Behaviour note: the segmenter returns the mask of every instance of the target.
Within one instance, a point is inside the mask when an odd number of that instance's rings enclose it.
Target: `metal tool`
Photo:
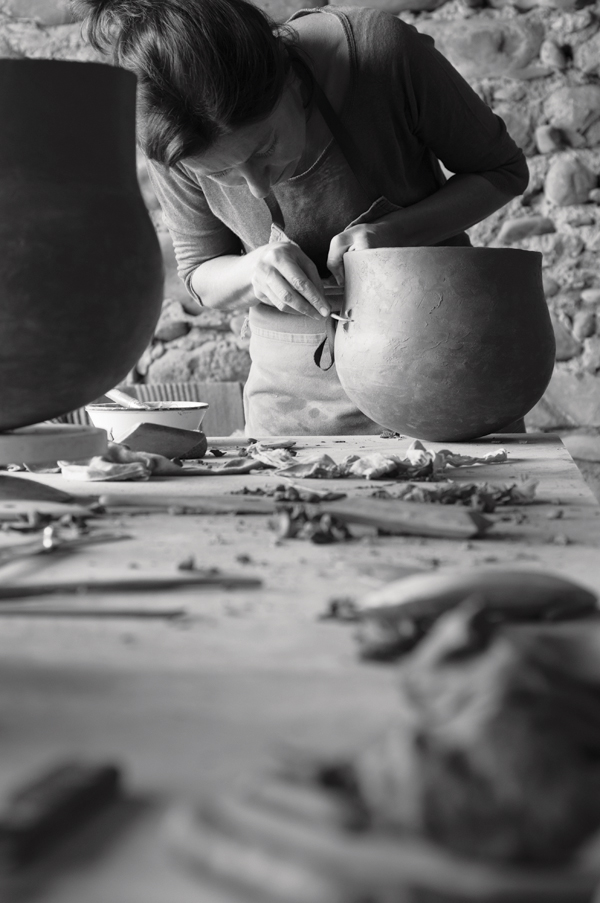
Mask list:
[[[331,318],[335,319],[341,322],[348,323],[353,321],[352,319],[335,313],[330,313]]]
[[[13,545],[0,549],[0,567],[26,558],[58,551],[68,551],[91,544],[116,541],[127,538],[129,534],[106,531],[102,531],[70,537],[61,536],[56,526],[51,525],[44,528],[42,532],[34,539],[28,542]]]
[[[134,409],[147,410],[147,406],[136,398],[133,397],[117,388],[113,388],[105,393],[108,398],[124,407]]]
[[[0,618],[8,617],[54,619],[121,620],[170,620],[186,617],[187,609],[179,606],[156,608],[88,607],[58,606],[43,604],[9,604],[0,604]]]

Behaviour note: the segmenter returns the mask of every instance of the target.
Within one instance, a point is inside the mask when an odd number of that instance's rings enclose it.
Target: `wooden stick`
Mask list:
[[[396,500],[370,499],[352,499],[323,504],[322,511],[329,514],[337,520],[347,524],[357,523],[372,526],[393,534],[407,534],[462,539],[479,537],[493,525],[493,521],[477,512],[446,506]]]
[[[0,617],[21,617],[110,619],[173,619],[185,616],[188,611],[184,608],[178,607],[155,609],[129,608],[76,608],[33,605],[2,605],[0,609]]]
[[[64,594],[86,594],[90,593],[166,591],[194,587],[214,587],[250,589],[262,586],[261,578],[221,574],[192,574],[170,577],[155,577],[99,581],[80,580],[49,582],[41,584],[5,584],[0,587],[0,601],[41,595]]]
[[[131,507],[167,510],[173,508],[193,514],[273,514],[276,510],[275,502],[271,499],[261,497],[226,495],[219,496],[209,495],[166,495],[156,491],[144,490],[140,492],[105,493],[99,497],[99,504],[111,509]]]

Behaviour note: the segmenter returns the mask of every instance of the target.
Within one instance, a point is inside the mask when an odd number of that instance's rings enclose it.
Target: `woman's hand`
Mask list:
[[[291,242],[274,242],[254,250],[249,256],[254,256],[256,260],[252,275],[252,288],[258,301],[274,307],[283,312],[308,316],[317,319],[328,316],[331,308],[325,298],[322,282],[316,266],[296,244]]]
[[[340,286],[344,284],[344,277],[343,256],[347,251],[364,250],[373,248],[388,247],[390,239],[388,233],[387,224],[383,219],[370,223],[362,223],[351,227],[334,237],[331,242],[327,262],[327,266]]]
[[[351,227],[333,238],[331,242],[327,265],[341,286],[344,279],[343,256],[347,251],[364,250],[369,248],[431,246],[439,243],[469,228],[506,204],[511,198],[480,174],[454,174],[440,189],[421,201],[388,214],[372,222]]]

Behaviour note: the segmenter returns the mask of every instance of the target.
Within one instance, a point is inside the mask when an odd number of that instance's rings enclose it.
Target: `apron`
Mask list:
[[[250,309],[248,320],[250,335],[249,351],[252,363],[249,376],[244,389],[244,406],[247,436],[379,434],[384,428],[364,415],[346,395],[338,379],[333,358],[334,319],[328,318],[320,322],[304,316],[284,313],[263,303]],[[379,194],[375,179],[364,162],[351,135],[340,120],[319,85],[312,79],[312,88],[317,106],[351,170],[368,199],[375,198],[365,212],[348,224],[346,229],[358,224],[371,222],[401,208]],[[270,241],[287,241],[282,212],[276,199],[272,193],[265,200],[272,217]],[[343,288],[325,285],[326,296],[334,312],[342,308]],[[319,365],[323,355],[329,356],[329,366]],[[297,65],[298,75],[306,80],[306,73]]]

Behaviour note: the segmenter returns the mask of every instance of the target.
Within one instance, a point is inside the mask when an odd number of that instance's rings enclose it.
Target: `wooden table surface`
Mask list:
[[[271,767],[284,743],[324,752],[351,751],[384,726],[396,707],[393,667],[358,661],[352,626],[318,619],[333,596],[358,596],[404,572],[447,565],[507,564],[556,571],[600,592],[600,508],[558,437],[534,434],[494,437],[474,443],[452,445],[452,450],[479,455],[505,446],[508,463],[451,470],[448,475],[461,481],[531,478],[539,482],[536,504],[516,509],[497,508],[495,525],[484,538],[468,541],[367,535],[347,543],[319,546],[303,540],[278,541],[265,516],[147,514],[108,519],[132,537],[119,543],[87,547],[68,557],[45,558],[4,568],[4,579],[40,580],[176,573],[178,563],[192,554],[198,564],[263,578],[261,589],[197,589],[169,593],[52,598],[53,603],[88,605],[185,606],[190,617],[179,621],[100,621],[0,618],[0,794],[55,760],[81,758],[122,762],[131,796],[157,800],[150,817],[132,801],[130,824],[88,836],[0,895],[5,901],[40,903],[219,903],[232,898],[216,890],[201,889],[168,853],[161,806],[182,800],[191,802]],[[269,487],[277,478],[265,471],[247,475],[154,479],[149,483],[96,484],[68,482],[52,475],[37,478],[76,494],[164,492],[188,500],[193,496],[227,494],[245,487]],[[378,450],[404,451],[411,440],[373,437],[298,438],[298,449],[325,451],[335,458]],[[340,490],[361,497],[391,481],[305,480],[303,485]]]

